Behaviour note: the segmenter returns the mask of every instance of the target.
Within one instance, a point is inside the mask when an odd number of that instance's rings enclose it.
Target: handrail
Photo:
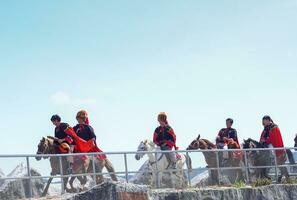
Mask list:
[[[160,151],[162,150],[152,151],[155,155],[159,153],[166,153],[170,152],[185,153],[186,155],[190,155],[190,153],[200,153],[211,152],[216,153],[217,166],[206,168],[209,170],[218,170],[218,174],[220,175],[222,170],[245,169],[248,183],[249,181],[249,175],[248,170],[250,169],[273,168],[277,169],[278,167],[297,167],[297,163],[293,164],[286,164],[278,165],[275,158],[275,164],[264,166],[253,166],[247,165],[247,152],[258,151],[273,151],[273,157],[276,158],[275,151],[280,150],[297,150],[297,147],[283,147],[281,148],[264,148],[242,149],[224,149],[188,150]],[[27,176],[23,177],[4,177],[0,178],[0,181],[5,180],[29,180],[29,184],[30,190],[29,194],[32,198],[32,186],[31,182],[33,178],[34,179],[61,178],[61,184],[62,194],[64,191],[63,182],[63,178],[70,177],[87,176],[106,175],[110,173],[106,172],[101,172],[99,173],[94,170],[93,172],[89,173],[76,174],[72,174],[64,175],[65,174],[46,176],[32,176],[30,172],[30,158],[43,157],[58,157],[60,162],[60,170],[62,169],[62,165],[61,158],[71,156],[80,156],[85,155],[94,157],[94,156],[103,154],[110,155],[120,155],[124,156],[124,164],[125,170],[123,171],[114,172],[115,175],[125,175],[125,181],[128,182],[128,175],[138,173],[138,171],[129,171],[128,166],[127,155],[140,154],[145,154],[149,152],[145,151],[116,151],[114,152],[103,152],[81,153],[59,154],[0,154],[0,159],[7,158],[26,158],[27,164]],[[219,165],[218,156],[218,152],[244,152],[245,160],[245,165],[242,167],[225,167]],[[157,169],[157,172],[170,172],[170,173],[178,171],[180,169],[171,169],[161,170]],[[187,173],[188,181],[191,187],[190,172],[188,168],[182,170]],[[278,174],[277,170],[275,171],[276,177]],[[297,173],[291,173],[291,175],[297,175]],[[92,163],[94,166],[94,158]],[[153,170],[148,171],[152,172]]]
[[[4,158],[23,157],[52,157],[63,156],[67,157],[68,156],[72,156],[87,155],[87,156],[107,154],[108,155],[115,155],[132,154],[143,153],[147,153],[147,151],[112,151],[108,152],[100,152],[80,153],[59,154],[0,154],[0,158]],[[281,148],[263,148],[243,149],[209,149],[201,150],[203,149],[195,150],[171,150],[173,151],[167,150],[163,150],[153,151],[153,153],[166,153],[173,152],[180,153],[184,153],[189,152],[187,153],[198,152],[230,152],[251,151],[262,151],[285,150],[287,149],[292,150],[292,149],[297,151],[297,147],[283,147]]]

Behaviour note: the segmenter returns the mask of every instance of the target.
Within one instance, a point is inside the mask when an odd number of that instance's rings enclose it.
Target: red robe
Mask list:
[[[264,129],[261,135],[260,142],[261,142],[265,141],[268,145],[271,144],[275,148],[279,148],[284,147],[282,136],[279,128],[277,127],[279,126],[273,126],[269,131],[269,135],[266,139],[265,136],[266,131]],[[276,150],[276,154],[277,156],[281,156],[286,152],[283,150]]]
[[[80,137],[76,135],[75,131],[70,127],[69,127],[64,131],[68,134],[73,138],[76,144],[76,151],[80,153],[98,152],[103,152],[97,145],[95,141],[93,140],[86,141],[81,138]],[[101,154],[97,156],[100,160],[105,160],[107,158],[106,155],[102,154]]]

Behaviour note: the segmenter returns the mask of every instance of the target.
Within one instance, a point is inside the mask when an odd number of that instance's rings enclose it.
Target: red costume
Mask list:
[[[76,151],[81,153],[98,152],[103,152],[96,144],[94,140],[90,140],[86,141],[78,136],[77,135],[74,130],[70,127],[69,127],[64,131],[68,134],[73,138],[76,144]],[[101,154],[97,156],[99,159],[104,160],[106,159],[106,155],[102,154]]]
[[[280,130],[277,125],[276,125],[272,123],[271,125],[265,127],[261,135],[260,142],[264,142],[269,145],[271,143],[274,148],[279,148],[284,147],[282,136]],[[276,150],[276,155],[279,156],[283,155],[286,152],[283,150]]]

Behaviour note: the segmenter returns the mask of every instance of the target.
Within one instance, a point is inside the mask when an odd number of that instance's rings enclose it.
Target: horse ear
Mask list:
[[[198,141],[200,138],[200,133],[197,138]]]
[[[42,137],[42,140],[40,141],[44,142],[45,141],[45,137]]]

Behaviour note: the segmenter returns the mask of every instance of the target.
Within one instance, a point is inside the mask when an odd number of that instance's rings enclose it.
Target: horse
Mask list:
[[[252,151],[247,151],[247,154],[249,158],[253,165],[254,166],[267,166],[272,164],[271,159],[272,152],[269,150],[265,151],[261,151],[251,150]],[[245,149],[247,149],[268,148],[267,144],[260,143],[250,138],[246,139],[248,140],[244,140],[243,147]],[[266,178],[270,179],[269,175],[268,177],[269,168],[256,168],[255,170],[255,174],[256,178]],[[284,175],[287,180],[289,178],[289,174],[287,168],[285,167],[279,167],[281,173],[279,177],[277,178],[277,182],[280,183]],[[292,152],[288,149],[285,150],[286,154],[290,163],[291,164],[295,164],[295,161]],[[280,159],[277,164],[281,165],[285,164],[286,158],[285,160],[285,156],[284,155],[284,159]]]
[[[244,152],[236,150],[238,151],[229,151],[228,154],[228,158],[227,158],[225,163],[224,163],[226,167],[241,167],[241,169],[229,169],[224,171],[228,172],[228,176],[231,183],[235,182],[236,181],[243,181],[244,179],[243,170],[245,167],[243,160],[243,153]],[[229,139],[227,139],[227,144],[226,142],[227,149],[241,149],[238,143],[236,142],[231,138]]]
[[[217,146],[208,140],[206,139],[200,139],[200,133],[197,138],[191,142],[187,149],[188,150],[199,150],[197,149],[206,150],[217,149]],[[208,168],[216,168],[218,167],[217,158],[217,152],[213,151],[205,151],[201,152],[203,153],[205,160],[208,166]],[[210,184],[219,184],[218,169],[211,169],[210,171],[210,175],[212,183]]]
[[[38,145],[37,154],[60,154],[60,151],[58,149],[58,145],[55,144],[55,138],[50,136],[46,137],[43,137],[40,141]],[[97,175],[95,180],[97,184],[103,182],[102,170],[104,166],[110,174],[112,180],[117,181],[117,177],[115,175],[115,171],[111,163],[108,159],[102,160],[97,159],[93,162],[95,162],[95,170],[99,172],[99,175]],[[74,161],[74,165],[77,166],[74,171],[74,173],[82,174],[83,173],[93,173],[93,166],[90,162],[90,158],[86,156],[83,160],[81,156],[75,156]],[[60,170],[59,157],[50,157],[51,173],[49,173],[53,176],[61,174]],[[76,177],[71,177],[69,183],[71,188],[69,189],[67,185],[69,177],[64,177],[63,180],[64,187],[66,192],[73,192],[78,190],[73,186],[73,182]],[[62,156],[62,169],[63,175],[68,175],[70,174],[68,169],[69,163],[66,156]],[[48,190],[53,178],[49,178],[46,186],[43,191],[42,196],[46,196]],[[81,188],[83,188],[87,181],[86,177],[81,177],[79,176],[77,177],[81,184]],[[43,157],[37,156],[34,158],[38,161],[42,159],[46,159],[49,157]]]
[[[156,151],[160,151],[152,141],[148,140],[145,140],[141,141],[137,149],[138,154],[137,152],[135,155],[135,160],[140,160],[146,153],[149,159],[149,163],[152,169],[152,175],[151,185],[155,187],[161,186],[162,172],[168,170],[172,170],[170,167],[171,164],[164,153],[153,153]],[[183,154],[179,154],[180,158],[177,159],[176,168],[175,172],[173,172],[173,176],[174,175],[180,180],[178,181],[174,181],[171,179],[173,187],[179,188],[187,186],[185,184],[185,183],[183,171],[183,167],[186,162],[189,171],[193,170],[192,169],[191,158]],[[180,183],[182,184],[178,184],[178,182]]]

